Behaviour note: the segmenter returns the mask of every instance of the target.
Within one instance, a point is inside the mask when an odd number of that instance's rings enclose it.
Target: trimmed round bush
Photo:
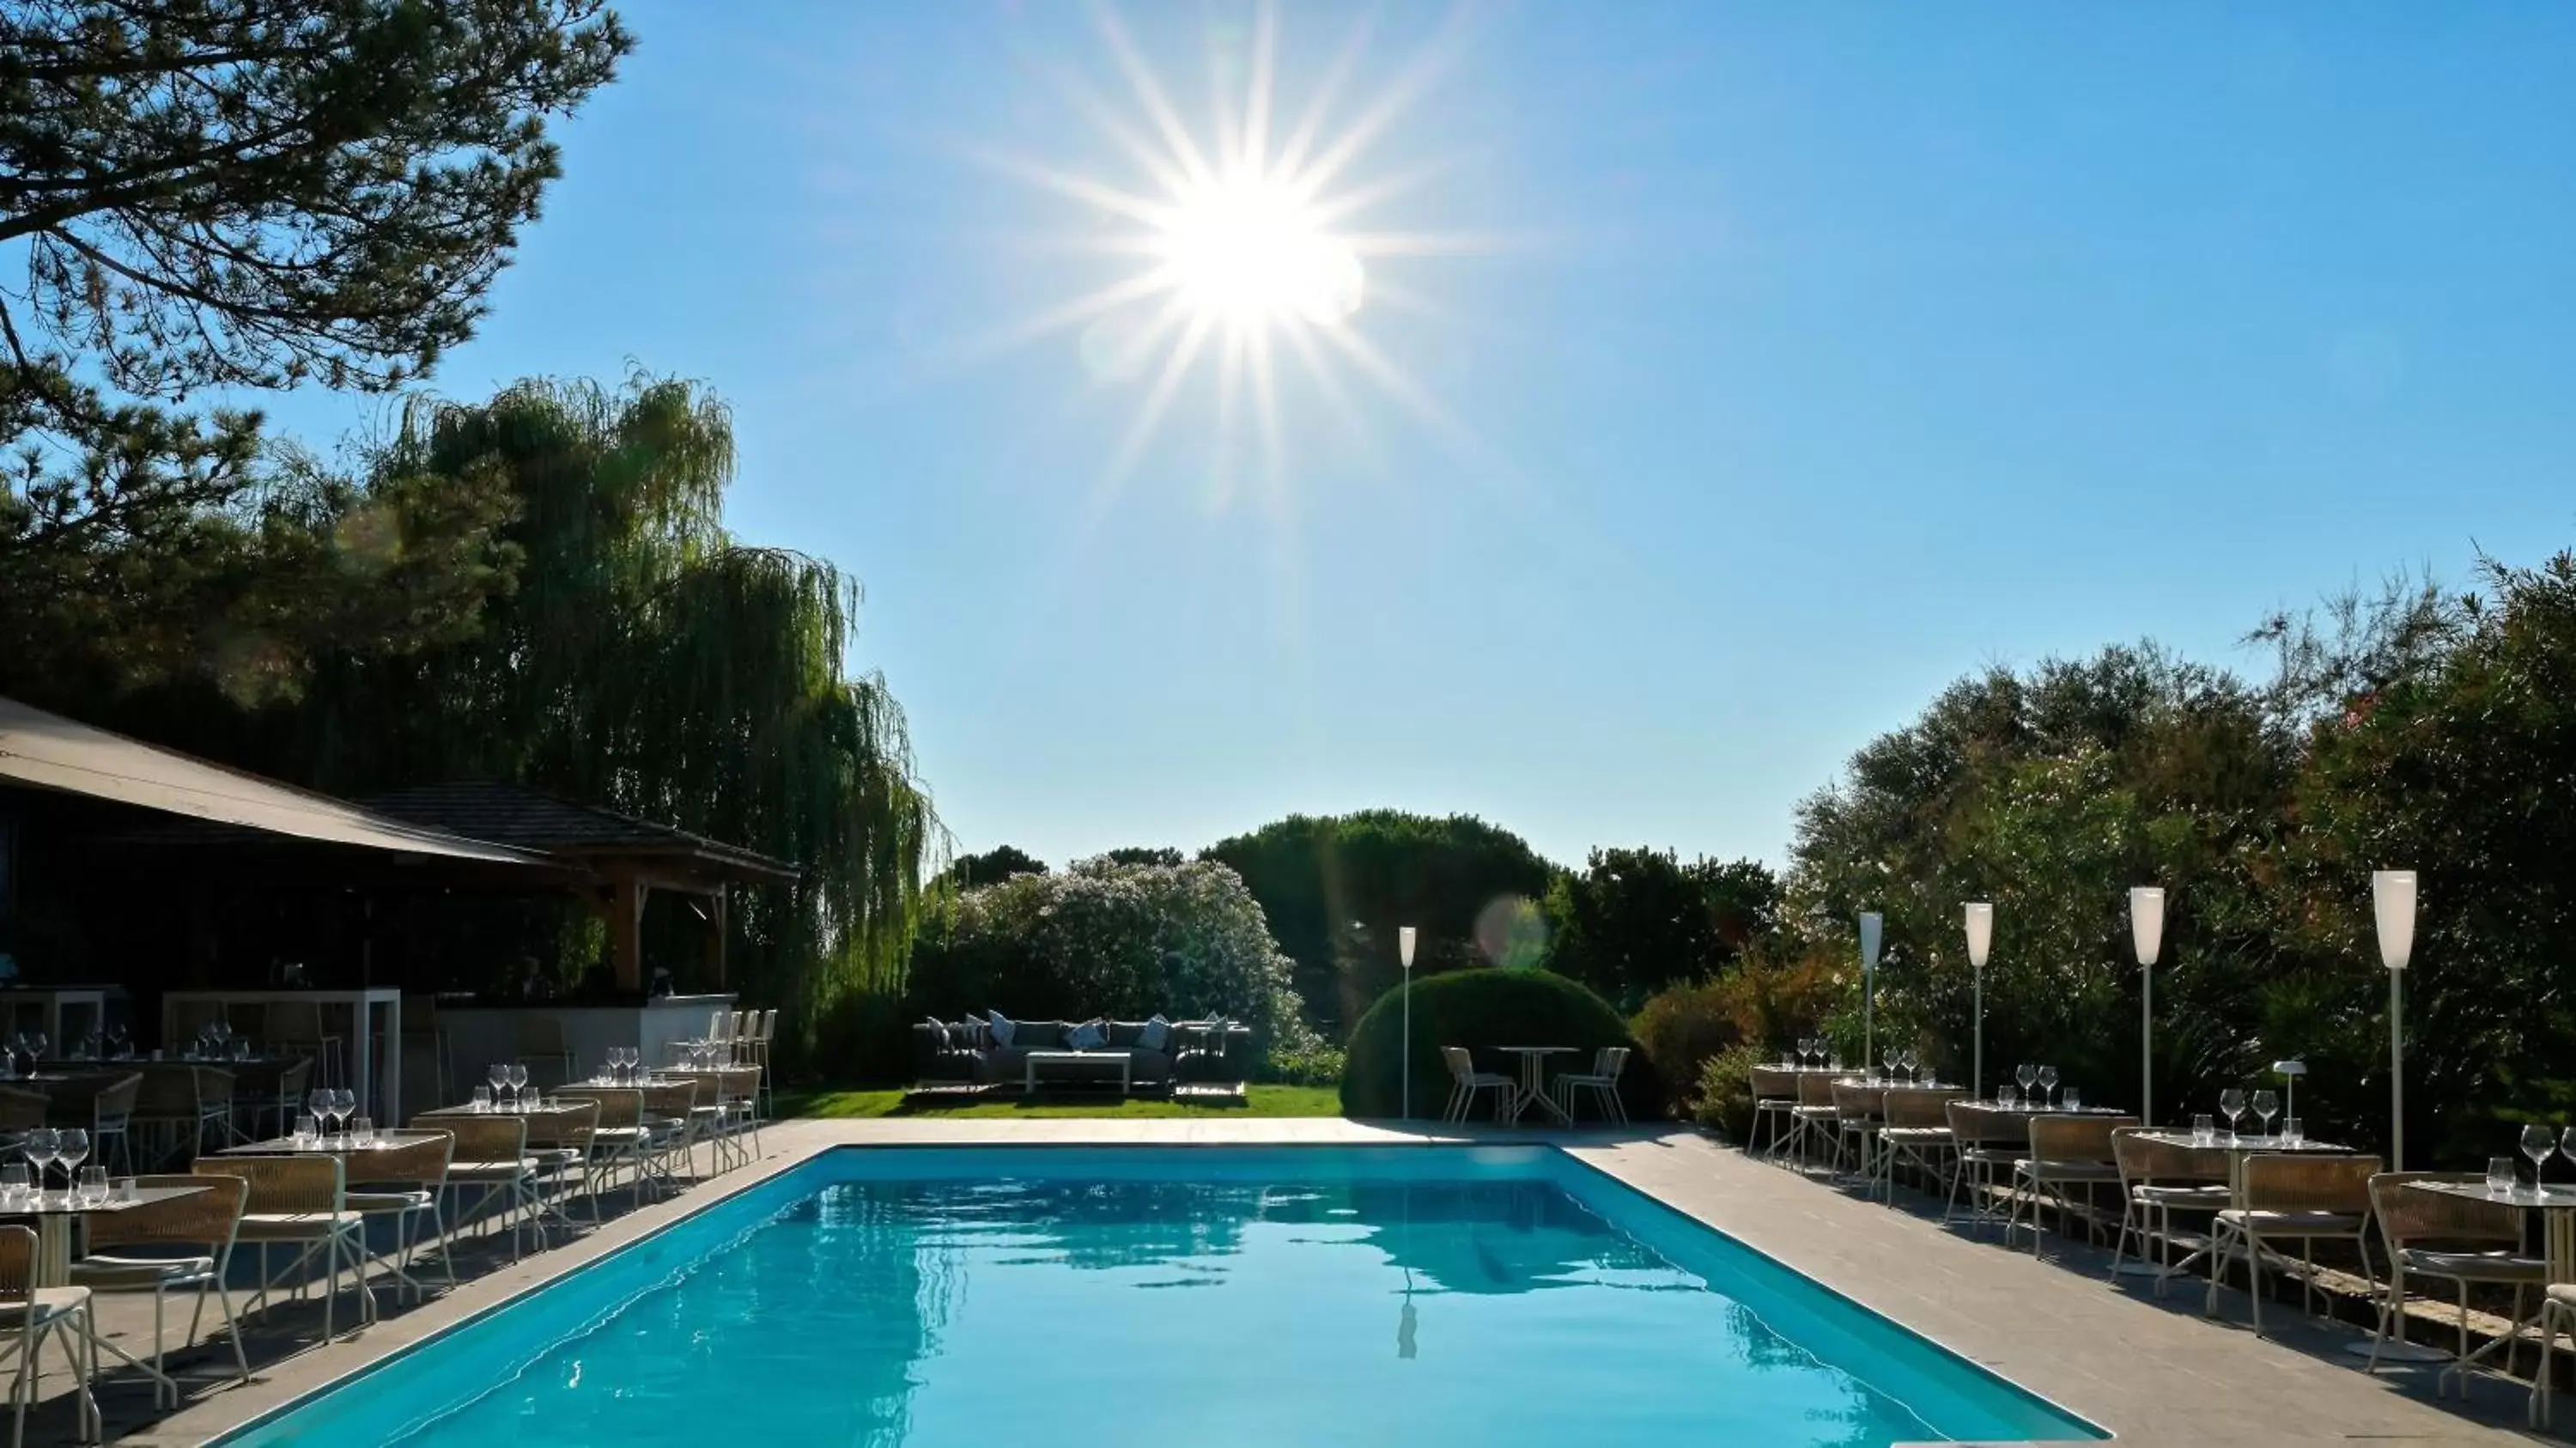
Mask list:
[[[1612,1006],[1573,980],[1536,968],[1481,968],[1438,974],[1414,982],[1412,1008],[1412,1105],[1415,1118],[1436,1119],[1453,1086],[1440,1048],[1467,1046],[1478,1069],[1519,1076],[1519,1059],[1493,1049],[1504,1046],[1567,1046],[1576,1052],[1549,1058],[1547,1074],[1589,1070],[1597,1048],[1624,1045],[1632,1052],[1621,1079],[1620,1096],[1632,1118],[1652,1119],[1663,1114],[1664,1096],[1653,1068]],[[1400,1115],[1404,988],[1400,985],[1381,996],[1357,1022],[1348,1044],[1340,1095],[1344,1112],[1353,1117],[1394,1117]],[[1480,1111],[1491,1098],[1479,1097]]]

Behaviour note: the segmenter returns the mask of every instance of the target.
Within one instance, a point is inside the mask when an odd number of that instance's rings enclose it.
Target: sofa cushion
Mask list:
[[[1073,1025],[1065,1033],[1065,1044],[1068,1050],[1090,1050],[1102,1048],[1108,1041],[1104,1022],[1093,1020]]]
[[[1142,1024],[1134,1043],[1141,1049],[1159,1052],[1167,1050],[1169,1045],[1170,1024],[1158,1013]]]
[[[1018,1044],[1017,1024],[1005,1017],[999,1011],[988,1011],[988,1017],[992,1042],[995,1047],[1008,1048]]]
[[[934,1049],[944,1051],[949,1049],[951,1043],[948,1027],[934,1016],[928,1019],[924,1024],[925,1029],[931,1034]]]
[[[1127,1021],[1107,1021],[1106,1026],[1106,1045],[1112,1049],[1132,1049],[1139,1046],[1144,1023]]]

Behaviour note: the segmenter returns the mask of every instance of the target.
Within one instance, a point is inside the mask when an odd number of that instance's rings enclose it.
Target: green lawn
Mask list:
[[[1233,1103],[1178,1103],[1165,1099],[1134,1098],[1089,1102],[1042,1096],[1030,1104],[1014,1098],[950,1102],[934,1096],[908,1102],[901,1089],[781,1090],[776,1100],[780,1117],[855,1119],[903,1116],[1006,1119],[1123,1117],[1140,1118],[1195,1117],[1228,1118],[1340,1116],[1338,1088],[1253,1085],[1244,1101]]]

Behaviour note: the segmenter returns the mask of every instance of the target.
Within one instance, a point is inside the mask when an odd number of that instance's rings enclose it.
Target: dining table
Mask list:
[[[1547,1057],[1558,1054],[1573,1054],[1578,1048],[1564,1046],[1501,1046],[1492,1049],[1519,1057],[1518,1085],[1507,1120],[1517,1125],[1526,1111],[1533,1103],[1562,1124],[1572,1125],[1572,1117],[1546,1093],[1544,1086],[1544,1066]]]

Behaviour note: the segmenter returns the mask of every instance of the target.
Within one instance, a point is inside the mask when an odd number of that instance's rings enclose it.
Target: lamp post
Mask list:
[[[1402,1117],[1410,1121],[1410,983],[1417,938],[1416,926],[1401,926],[1399,930],[1399,955],[1404,974],[1404,993],[1402,1005],[1403,1067],[1401,1074]]]
[[[1974,975],[1974,1029],[1972,1063],[1972,1096],[1982,1098],[1982,973],[1989,955],[1993,928],[1993,904],[1986,902],[1971,902],[1964,906],[1964,922],[1967,948]]]
[[[1864,981],[1864,1069],[1874,1069],[1876,1062],[1874,1047],[1874,975],[1880,952],[1883,924],[1883,916],[1877,912],[1863,912],[1857,917],[1861,965]]]
[[[2411,960],[2417,903],[2417,873],[2410,870],[2382,870],[2373,872],[2372,881],[2376,932],[2382,963],[2389,973],[2390,993],[2391,1093],[2392,1129],[2389,1165],[2392,1171],[2403,1171],[2402,1044],[2402,977]]]
[[[2153,1126],[2152,1093],[2152,971],[2160,955],[2165,909],[2165,891],[2156,887],[2133,887],[2129,893],[2133,943],[2141,975],[2142,1009],[2142,1070],[2141,1123]]]

